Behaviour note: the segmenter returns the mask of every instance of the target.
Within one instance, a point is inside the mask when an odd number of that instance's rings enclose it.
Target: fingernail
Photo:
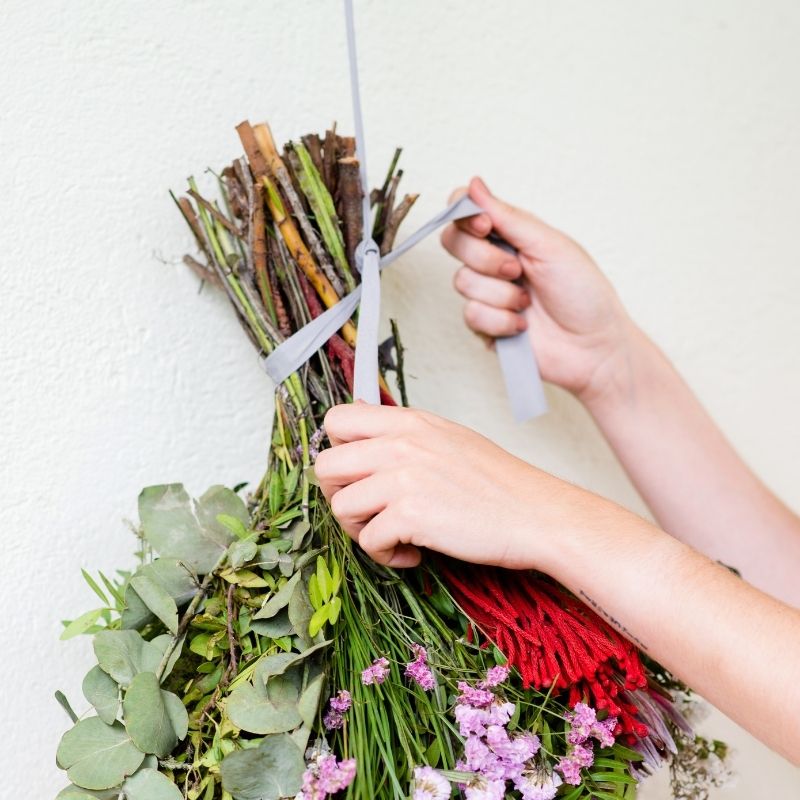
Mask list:
[[[492,223],[488,216],[484,214],[479,214],[472,219],[471,225],[474,231],[479,235],[483,236],[489,233],[492,228]]]
[[[517,329],[519,332],[523,331],[527,329],[527,322],[525,318],[521,315],[517,315]]]
[[[486,184],[481,177],[477,176],[473,179],[478,186],[478,187],[491,196],[491,192]]]
[[[519,299],[519,306],[520,310],[524,310],[531,304],[531,300],[530,296],[527,292],[521,291]]]
[[[520,275],[520,267],[517,261],[507,261],[500,265],[499,271],[501,276],[514,279]]]

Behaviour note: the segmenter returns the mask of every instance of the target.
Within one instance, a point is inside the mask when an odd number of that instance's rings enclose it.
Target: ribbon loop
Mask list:
[[[353,397],[374,404],[380,403],[378,363],[380,304],[380,271],[394,261],[435,230],[448,222],[480,213],[482,209],[465,194],[429,221],[390,253],[381,257],[377,243],[371,238],[372,222],[366,166],[364,136],[359,87],[354,20],[352,0],[344,0],[356,147],[363,193],[363,238],[356,251],[357,267],[361,273],[362,283],[351,292],[278,346],[263,362],[265,369],[275,383],[280,384],[314,355],[350,318],[360,303],[355,359]],[[497,339],[497,351],[514,415],[519,422],[546,413],[547,405],[534,353],[526,331],[517,335]]]

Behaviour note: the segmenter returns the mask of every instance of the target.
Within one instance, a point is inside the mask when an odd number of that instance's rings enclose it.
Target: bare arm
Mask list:
[[[422,411],[358,404],[331,409],[324,425],[336,447],[319,454],[315,471],[344,529],[377,561],[399,567],[415,565],[420,559],[420,548],[429,548],[465,560],[514,568],[536,568],[552,574],[651,655],[772,748],[800,765],[800,727],[797,723],[800,693],[796,664],[800,663],[800,611],[756,589],[723,567],[616,504],[557,479],[517,459],[473,431]]]
[[[800,608],[800,520],[755,476],[731,446],[662,352],[639,330],[631,325],[624,344],[604,369],[607,373],[599,390],[584,397],[584,401],[662,528],[705,554],[738,569],[743,577],[758,587]]]
[[[590,257],[577,243],[532,215],[495,198],[477,178],[469,186],[470,195],[488,212],[446,228],[443,245],[464,264],[455,275],[455,287],[466,299],[464,314],[468,327],[485,337],[508,335],[526,326],[530,332],[545,379],[569,390],[587,406],[662,528],[709,556],[738,568],[751,583],[796,606],[800,606],[800,520],[761,483],[735,452],[661,351],[633,324],[611,286]],[[518,259],[493,246],[484,237],[494,228],[519,250]],[[524,279],[522,288],[511,281],[515,276]]]

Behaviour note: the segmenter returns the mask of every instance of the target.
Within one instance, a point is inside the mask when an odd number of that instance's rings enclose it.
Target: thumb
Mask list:
[[[486,212],[492,223],[492,228],[510,244],[519,250],[525,250],[536,246],[550,229],[546,224],[531,214],[496,197],[489,189],[480,177],[473,177],[468,188],[469,197],[473,200]]]

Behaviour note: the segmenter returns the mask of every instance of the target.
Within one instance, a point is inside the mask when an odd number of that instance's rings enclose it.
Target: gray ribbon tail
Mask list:
[[[496,350],[504,379],[513,415],[516,421],[523,422],[541,415],[547,412],[548,406],[534,351],[527,330],[513,336],[496,338]]]
[[[378,246],[373,240],[369,240],[364,249],[361,271],[362,279],[361,287],[362,291],[357,333],[357,345],[355,353],[353,399],[380,405],[378,354],[380,311],[380,259]]]

